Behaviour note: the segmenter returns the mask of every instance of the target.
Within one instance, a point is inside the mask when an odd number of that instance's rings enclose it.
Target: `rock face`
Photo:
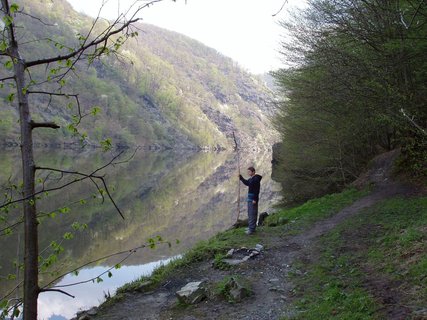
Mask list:
[[[205,281],[201,281],[199,282],[191,282],[186,285],[178,291],[176,293],[177,297],[180,302],[186,304],[195,304],[201,301],[206,298],[207,294],[206,287],[206,283]]]

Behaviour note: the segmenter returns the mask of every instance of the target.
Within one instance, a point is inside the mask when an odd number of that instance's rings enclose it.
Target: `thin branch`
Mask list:
[[[12,19],[12,22],[8,25],[6,27],[7,31],[8,29],[10,40],[9,38],[9,43],[12,44],[16,44],[15,31],[14,33],[15,25]],[[5,16],[11,17],[9,2],[8,0],[1,0],[3,7],[4,10],[3,11]]]
[[[0,82],[10,80],[14,80],[15,78],[15,76],[11,76],[3,78],[2,79],[1,77]]]
[[[77,126],[80,124],[83,118],[91,114],[91,113],[82,114],[80,101],[79,99],[79,95],[77,94],[59,93],[44,91],[37,91],[29,90],[28,93],[31,94],[36,94],[49,95],[50,97],[49,104],[50,106],[51,98],[54,96],[59,96],[68,98],[72,96],[75,100],[77,105],[78,119],[74,125]]]
[[[427,131],[415,122],[413,118],[406,114],[405,110],[402,108],[401,107],[400,111],[407,120],[414,126],[418,129],[425,135],[427,136]]]
[[[48,292],[59,292],[68,296],[72,298],[74,298],[76,297],[62,290],[58,289],[41,289],[40,288],[39,293]]]
[[[110,38],[115,35],[120,33],[124,30],[129,28],[133,24],[142,18],[136,18],[136,15],[143,9],[155,3],[163,1],[164,0],[153,0],[143,5],[138,7],[129,20],[125,22],[118,28],[111,32],[111,30],[118,25],[120,17],[111,25],[105,30],[101,33],[102,37],[98,37],[88,43],[84,42],[82,44],[78,49],[65,55],[59,55],[56,57],[54,57],[26,62],[26,68],[43,64],[47,64],[53,62],[61,60],[66,60],[77,56],[79,57],[89,48],[98,46],[98,45],[106,42]],[[98,15],[89,32],[89,36],[92,31],[99,17]]]
[[[421,0],[413,16],[412,17],[412,18],[407,28],[408,30],[412,25],[416,16],[421,8],[422,4],[426,1],[425,0]]]
[[[114,206],[116,210],[121,216],[123,220],[125,219],[123,214],[120,209],[117,205],[110,193],[106,183],[103,177],[98,178],[101,180],[104,186],[105,190],[110,200]]]
[[[66,60],[72,58],[76,56],[80,56],[85,51],[90,48],[98,45],[106,41],[112,36],[121,32],[130,24],[135,23],[141,19],[137,18],[130,20],[119,28],[115,30],[108,33],[101,38],[95,41],[93,41],[66,55],[60,55],[56,57],[53,57],[45,59],[41,59],[27,62],[25,65],[26,68],[28,68],[39,65],[46,64],[62,60]]]
[[[32,15],[28,13],[23,11],[24,10],[19,10],[21,11],[17,11],[17,13],[27,16],[34,19],[38,21],[44,25],[46,26],[50,26],[53,27],[57,25],[53,24],[52,24],[45,22],[40,18]]]
[[[137,152],[139,150],[143,147],[139,146],[137,146],[134,151],[129,157],[129,158],[126,159],[122,161],[114,162],[112,163],[113,167],[115,165],[126,163],[130,161],[132,159],[133,159]]]
[[[283,9],[286,4],[288,1],[289,0],[285,0],[282,5],[280,9],[278,10],[280,11],[278,11],[274,14],[271,16],[273,17],[277,16]]]
[[[60,126],[53,122],[48,122],[40,123],[32,121],[31,122],[30,124],[32,129],[39,128],[46,128],[59,129],[60,127]]]
[[[100,167],[91,173],[90,174],[86,174],[75,171],[70,171],[44,167],[36,167],[35,170],[46,170],[50,171],[59,172],[62,174],[73,174],[83,176],[83,177],[74,180],[66,183],[58,187],[47,189],[43,189],[31,195],[16,200],[4,202],[4,203],[0,205],[0,209],[4,207],[30,199],[42,193],[47,192],[60,190],[73,184],[87,179],[92,177],[94,178],[103,179],[103,177],[94,175],[98,172],[103,169],[104,169],[110,165],[115,165],[114,161],[123,154],[124,150],[117,155],[111,159],[108,163]]]
[[[0,301],[3,301],[4,300],[14,293],[15,291],[16,290],[23,284],[24,280],[21,280],[16,286],[7,293],[4,296],[0,297]]]
[[[107,269],[103,272],[94,277],[90,278],[91,279],[83,280],[78,282],[62,285],[56,286],[51,287],[53,288],[60,288],[69,287],[94,281],[99,278],[105,274],[106,274],[112,270],[115,269],[115,265]],[[127,260],[128,258],[136,252],[136,249],[135,251],[129,250],[128,255],[126,256],[117,263],[120,264]],[[146,245],[142,246],[140,247],[146,247]],[[100,259],[97,261],[99,261],[104,259]],[[73,270],[75,271],[79,270],[77,269],[78,270]]]
[[[19,219],[16,223],[9,225],[2,229],[0,229],[0,236],[7,235],[6,231],[9,230],[10,230],[16,227],[25,221],[23,219],[22,217],[20,221]]]
[[[95,263],[109,258],[127,253],[128,255],[123,259],[119,262],[119,264],[124,261],[128,258],[138,250],[144,248],[148,247],[152,244],[145,243],[137,247],[122,251],[114,253],[101,257],[97,258],[86,263],[70,271],[59,276],[51,281],[42,288],[45,288],[56,282],[66,275],[72,273],[73,273],[87,266]],[[58,286],[54,286],[51,288],[56,288],[67,287],[75,285],[92,281],[92,279],[91,278],[90,280],[77,283],[69,284]],[[161,244],[168,244],[169,246],[169,242],[165,241],[159,241],[156,243]],[[117,264],[103,273],[101,275],[115,268]],[[97,277],[93,278],[93,279],[97,279],[100,275]]]

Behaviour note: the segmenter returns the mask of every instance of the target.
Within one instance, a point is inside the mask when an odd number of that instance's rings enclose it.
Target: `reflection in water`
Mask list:
[[[137,279],[142,276],[151,274],[154,269],[160,265],[168,263],[172,258],[164,260],[158,261],[136,266],[124,266],[119,269],[112,271],[113,276],[109,278],[105,276],[102,282],[90,282],[71,287],[63,290],[77,298],[73,298],[52,292],[47,292],[40,295],[38,303],[39,305],[39,317],[42,319],[49,319],[53,316],[61,316],[67,319],[73,318],[78,310],[86,310],[93,306],[97,305],[102,302],[106,294],[113,295],[116,289],[124,284]],[[108,268],[99,266],[93,268],[81,270],[78,276],[66,275],[56,286],[65,286],[68,284],[87,280],[96,277]]]
[[[229,228],[236,219],[238,181],[235,154],[226,152],[181,154],[169,152],[159,153],[139,153],[128,162],[106,168],[98,174],[105,174],[112,195],[125,215],[125,221],[121,218],[108,200],[102,201],[93,183],[87,181],[58,192],[50,194],[39,202],[38,209],[41,214],[40,237],[39,243],[45,259],[52,253],[52,240],[61,244],[65,250],[59,255],[59,262],[40,275],[41,284],[45,285],[67,272],[90,261],[139,246],[159,235],[172,243],[172,247],[158,246],[155,250],[145,249],[138,250],[125,261],[122,265],[131,266],[143,273],[145,269],[141,265],[179,255],[198,241],[208,238],[220,231]],[[78,154],[65,154],[62,149],[37,154],[38,165],[79,171],[90,172],[108,162],[111,157],[89,153]],[[263,177],[260,198],[260,213],[272,205],[278,193],[278,185],[271,180],[271,156],[269,152],[248,155],[241,166],[243,171],[252,164]],[[22,261],[22,249],[17,248],[19,235],[23,240],[22,232],[19,228],[11,236],[0,236],[0,278],[15,273],[14,260]],[[43,318],[54,314],[69,317],[83,305],[58,293],[49,292],[41,294],[40,301]],[[111,281],[120,281],[121,285],[137,277],[124,278],[122,271],[110,279],[103,277],[102,288],[90,301],[86,296],[90,289],[77,287],[72,289],[76,297],[83,297],[84,307],[96,304],[103,299],[104,292],[114,292],[113,287],[104,286]],[[8,180],[18,181],[19,173],[13,165],[20,162],[18,152],[3,152],[0,161],[0,185],[5,185]],[[90,269],[95,272],[117,264],[122,257],[116,256],[103,260],[98,267]],[[54,187],[71,180],[75,177],[61,177],[52,174],[45,185]],[[1,281],[0,292],[1,297],[16,285],[15,281]],[[241,189],[241,217],[246,216],[244,203],[246,188]],[[63,239],[67,231],[73,234],[72,239]],[[41,173],[41,182],[46,177],[46,173]],[[13,217],[19,217],[20,210]],[[67,305],[67,313],[62,309]],[[99,286],[91,283],[89,287]],[[179,244],[174,243],[178,238]]]

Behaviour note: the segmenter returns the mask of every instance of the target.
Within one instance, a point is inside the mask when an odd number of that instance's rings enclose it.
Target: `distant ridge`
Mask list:
[[[237,63],[195,40],[180,34],[147,24],[138,24],[138,37],[127,41],[120,51],[120,57],[105,56],[88,67],[86,63],[78,63],[78,76],[69,77],[64,91],[78,93],[82,105],[89,110],[95,106],[100,108],[99,114],[86,120],[80,125],[79,130],[88,134],[87,142],[94,144],[108,137],[118,146],[149,145],[161,148],[230,148],[232,144],[232,131],[237,132],[243,146],[269,147],[274,139],[275,133],[268,118],[273,114],[271,92],[264,85],[263,80],[242,70]],[[70,4],[64,0],[49,1],[45,0],[32,1],[22,0],[17,2],[24,11],[43,18],[44,22],[54,25],[50,26],[24,15],[19,15],[15,18],[23,28],[19,29],[21,42],[26,41],[26,45],[21,47],[21,54],[28,58],[52,56],[58,53],[55,42],[72,46],[77,43],[76,33],[85,34],[94,19],[73,10]],[[49,105],[49,98],[35,95],[30,97],[35,117],[59,123],[61,127],[60,132],[53,133],[48,130],[41,132],[35,141],[43,145],[58,146],[65,142],[78,143],[66,128],[75,110],[67,108],[69,101],[53,99]],[[0,145],[17,143],[19,137],[16,106],[11,109],[9,105],[0,110]],[[46,79],[45,70],[39,70],[35,78]],[[46,38],[47,34],[52,41],[28,42],[37,39]],[[0,98],[6,100],[7,90],[2,90]]]

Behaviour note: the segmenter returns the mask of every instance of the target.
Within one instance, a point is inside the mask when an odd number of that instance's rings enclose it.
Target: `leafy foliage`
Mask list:
[[[277,157],[281,164],[277,167],[289,201],[300,201],[340,189],[355,179],[373,156],[384,151],[401,147],[403,152],[402,168],[416,175],[425,176],[426,172],[422,167],[427,155],[427,136],[401,113],[402,108],[422,128],[427,128],[427,75],[425,62],[427,22],[426,18],[427,6],[421,1],[412,2],[396,0],[385,3],[374,1],[341,1],[318,0],[310,2],[309,9],[296,15],[291,23],[283,23],[283,27],[292,34],[292,40],[284,44],[283,51],[291,65],[288,69],[279,70],[274,75],[285,99],[280,104],[280,115],[276,120],[276,126],[282,134],[282,144]]]

